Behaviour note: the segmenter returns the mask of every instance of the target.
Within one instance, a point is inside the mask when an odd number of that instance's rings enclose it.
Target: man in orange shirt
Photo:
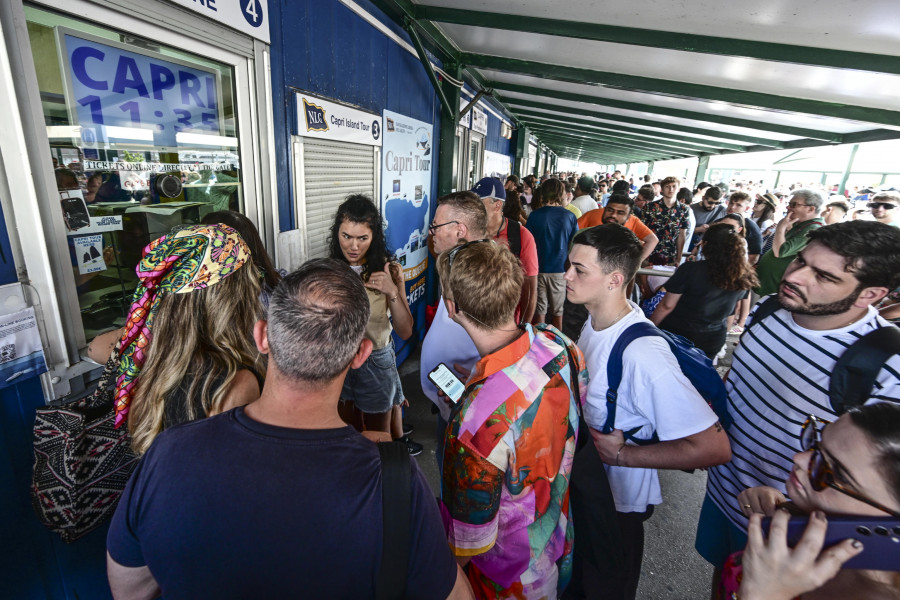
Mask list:
[[[614,194],[609,197],[606,207],[602,211],[598,210],[586,213],[577,221],[580,229],[588,228],[606,223],[616,223],[622,225],[632,231],[641,241],[643,245],[643,250],[641,256],[641,264],[653,252],[658,243],[658,237],[632,213],[634,202],[631,198],[624,194]]]

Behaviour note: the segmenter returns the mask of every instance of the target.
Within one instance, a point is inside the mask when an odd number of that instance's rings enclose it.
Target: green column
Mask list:
[[[847,181],[848,181],[859,146],[859,144],[854,144],[851,150],[846,167],[842,175],[838,193],[842,195],[845,193],[846,185]]]
[[[518,124],[516,131],[515,162],[513,168],[513,172],[521,178],[528,174],[524,172],[524,164],[528,154],[528,142],[530,135],[529,130],[522,124]]]
[[[695,185],[706,180],[707,175],[709,163],[709,156],[700,156],[699,158],[698,165],[694,180],[695,181]]]
[[[440,139],[438,159],[438,188],[436,196],[438,198],[447,194],[457,187],[458,145],[456,135],[459,118],[460,90],[445,80],[441,83],[444,94],[451,106],[456,107],[452,118],[448,117],[446,112],[441,111]],[[456,79],[462,79],[462,68],[458,64],[449,63],[444,65],[444,68],[450,76]]]

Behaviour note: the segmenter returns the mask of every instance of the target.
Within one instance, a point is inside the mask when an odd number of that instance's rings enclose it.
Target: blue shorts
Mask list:
[[[393,406],[401,404],[403,400],[403,393],[398,371],[396,367],[396,358],[392,341],[386,346],[378,350],[373,350],[364,364],[359,369],[350,369],[344,382],[340,397],[342,401],[351,402],[363,413],[372,414],[382,414],[391,410]]]
[[[713,501],[707,492],[704,498],[699,518],[695,544],[695,548],[700,555],[717,569],[721,569],[730,555],[744,549],[747,543],[747,533],[732,523]]]

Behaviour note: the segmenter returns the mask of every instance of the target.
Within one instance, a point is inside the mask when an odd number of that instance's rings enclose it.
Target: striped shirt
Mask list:
[[[783,309],[756,323],[747,330],[735,352],[727,383],[730,413],[734,420],[728,431],[732,449],[732,459],[729,463],[709,469],[707,492],[712,500],[735,525],[746,530],[747,520],[741,510],[735,497],[746,488],[763,485],[775,488],[785,493],[785,482],[791,472],[793,456],[800,451],[799,435],[802,424],[810,414],[832,421],[837,418],[828,398],[829,378],[839,356],[856,340],[875,329],[891,325],[870,305],[867,315],[860,321],[840,329],[821,331],[808,330],[797,325],[790,313]],[[894,355],[878,375],[871,398],[877,400],[900,401],[900,356]]]

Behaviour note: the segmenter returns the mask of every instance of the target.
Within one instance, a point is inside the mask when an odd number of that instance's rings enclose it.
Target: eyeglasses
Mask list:
[[[793,201],[788,203],[788,207],[791,208],[806,206],[810,206],[807,204],[803,204],[795,202],[794,203]]]
[[[801,447],[805,451],[812,450],[808,467],[809,481],[814,491],[819,492],[829,487],[900,519],[900,512],[895,511],[837,482],[832,468],[825,457],[820,446],[821,436],[819,424],[826,425],[832,422],[810,415],[802,426],[799,438]]]
[[[881,202],[871,202],[867,203],[867,207],[872,210],[879,208],[886,210],[891,210],[897,207],[897,205],[891,203]]]
[[[440,224],[434,225],[429,226],[429,231],[433,236],[434,234],[437,229],[446,225],[453,224],[457,224],[460,222],[456,221],[451,221]]]
[[[474,244],[486,242],[492,241],[486,238],[485,238],[467,242],[461,245],[455,247],[448,252],[448,274],[457,255],[464,249]]]

